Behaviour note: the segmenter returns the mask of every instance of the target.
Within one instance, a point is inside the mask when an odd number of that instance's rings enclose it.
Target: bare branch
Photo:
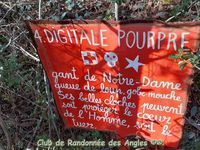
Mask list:
[[[43,119],[41,115],[40,120],[38,120],[37,125],[35,128],[34,132],[31,139],[28,144],[27,147],[28,149],[30,147],[31,143],[35,137],[35,136],[37,132],[37,131],[41,125]]]
[[[22,53],[26,56],[27,56],[32,59],[36,61],[37,62],[41,61],[40,60],[40,59],[34,56],[25,50],[25,49],[18,45],[18,46],[13,45],[13,46],[21,51],[22,51]]]
[[[41,18],[41,1],[43,0],[39,0],[39,6],[38,17],[39,21]]]
[[[118,21],[119,19],[118,14],[118,10],[119,8],[117,3],[115,3],[115,20]]]
[[[7,150],[11,150],[12,144],[10,134],[6,127],[6,126],[1,116],[1,112],[0,115],[0,124],[1,128],[2,128],[7,140]]]

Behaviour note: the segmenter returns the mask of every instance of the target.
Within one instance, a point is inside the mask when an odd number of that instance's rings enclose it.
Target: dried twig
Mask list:
[[[40,60],[40,59],[34,56],[28,52],[23,48],[21,46],[14,44],[16,45],[11,45],[14,47],[17,49],[18,49],[26,56],[27,56],[32,59],[36,61],[37,62],[41,61]]]
[[[41,18],[41,0],[39,0],[39,6],[38,17],[39,21]]]
[[[50,120],[51,116],[51,111],[50,113],[51,107],[50,103],[51,97],[50,88],[49,83],[47,79],[47,77],[45,72],[43,69],[43,75],[45,84],[45,88],[47,100],[48,108],[48,116],[49,130],[49,137],[51,137],[51,118]]]
[[[6,7],[10,9],[12,9],[8,4],[7,6],[7,2],[4,2],[0,1],[0,5],[1,4]]]
[[[52,123],[56,132],[58,139],[60,139],[60,135],[58,129],[54,120],[53,119]],[[51,115],[53,115],[53,111],[52,107],[50,107],[50,111]],[[52,95],[52,97],[53,97],[53,96]]]
[[[118,14],[118,10],[119,8],[117,3],[115,3],[115,20],[118,21],[119,19]]]
[[[12,144],[10,135],[8,130],[7,129],[5,124],[1,116],[1,111],[0,113],[0,124],[1,128],[2,128],[7,140],[7,150],[11,150]]]
[[[199,70],[200,70],[200,66],[199,68],[197,65],[194,65],[195,68]]]
[[[184,13],[184,10],[182,10],[179,12],[173,16],[172,16],[165,21],[165,22],[169,22],[170,21],[181,14]],[[197,1],[192,2],[188,8],[189,9],[197,2],[200,0],[195,0]]]
[[[165,22],[169,22],[170,21],[181,14],[182,13],[185,11],[183,10],[180,12],[179,12],[173,16],[172,16],[165,21]]]
[[[197,125],[194,120],[190,119],[189,120],[186,116],[185,119],[190,125],[191,125],[200,131],[200,126]]]
[[[51,138],[51,119],[50,119],[52,114],[51,113],[51,104],[50,103],[51,99],[51,95],[50,86],[48,81],[47,76],[44,70],[43,71],[43,76],[45,84],[45,89],[47,98],[48,108],[48,116],[49,130],[49,138]],[[39,5],[38,18],[40,21],[41,17],[41,5],[42,1],[40,0],[39,1]]]
[[[37,125],[33,133],[32,137],[27,146],[27,148],[29,148],[31,144],[31,143],[35,137],[36,134],[38,129],[39,129],[39,128],[41,124],[43,119],[41,115],[39,122],[38,120]]]
[[[9,7],[9,9],[5,14],[0,20],[0,24],[2,21],[7,15],[17,4],[17,1],[15,4],[14,3],[12,7],[10,7],[7,5],[5,6]]]
[[[11,41],[11,37],[8,42],[4,47],[3,49],[7,48],[11,43],[12,39]]]
[[[46,109],[35,103],[28,98],[25,97],[7,88],[2,86],[0,86],[0,88],[1,88],[10,92],[13,94],[15,94],[17,96],[22,98],[27,101],[40,108],[43,110],[47,110]]]

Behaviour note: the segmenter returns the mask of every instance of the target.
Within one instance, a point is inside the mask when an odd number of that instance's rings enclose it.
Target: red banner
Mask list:
[[[184,71],[180,71],[176,61],[169,59],[169,55],[176,53],[181,48],[188,49],[193,51],[197,48],[197,44],[199,37],[199,23],[176,23],[166,24],[158,22],[133,22],[129,21],[125,22],[78,21],[51,22],[52,21],[32,21],[27,23],[33,35],[41,61],[48,76],[57,107],[61,116],[67,127],[76,127],[101,130],[115,131],[120,135],[124,137],[130,135],[139,135],[143,137],[147,140],[162,140],[165,146],[172,147],[177,147],[182,134],[182,128],[184,124],[184,114],[186,109],[188,78],[191,73],[191,68],[187,66]]]

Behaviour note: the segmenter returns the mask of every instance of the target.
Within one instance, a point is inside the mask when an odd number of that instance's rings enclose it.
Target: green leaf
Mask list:
[[[190,58],[194,56],[192,54],[188,52],[186,55],[189,59]]]
[[[172,54],[168,57],[171,59],[178,59],[179,57],[180,56],[176,54]]]
[[[185,59],[185,60],[193,57],[193,55],[187,52],[188,53],[186,53],[183,55],[182,55],[181,59]]]
[[[195,60],[199,60],[200,58],[199,56],[195,55],[193,55],[193,57]]]
[[[179,54],[183,52],[183,48],[180,48],[178,51]]]
[[[186,62],[182,61],[181,61],[178,63],[180,70],[183,70],[187,64]]]

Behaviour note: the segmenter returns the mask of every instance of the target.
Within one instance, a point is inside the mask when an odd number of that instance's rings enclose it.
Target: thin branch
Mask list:
[[[50,120],[51,116],[51,107],[50,103],[51,99],[51,95],[50,86],[48,81],[47,76],[44,70],[43,71],[43,77],[45,84],[45,89],[47,98],[48,108],[48,114],[49,120],[48,118],[49,126],[49,136],[51,139],[51,118]],[[41,18],[41,2],[43,1],[39,0],[39,6],[38,17],[39,21]]]
[[[165,21],[165,22],[169,22],[170,21],[181,14],[184,13],[184,10],[182,10],[176,14],[173,16],[172,16]],[[188,8],[189,10],[193,5],[194,4],[200,0],[195,0],[197,1],[192,2]]]
[[[37,91],[33,85],[29,84],[28,85],[28,81],[27,83],[26,81],[17,71],[16,74],[28,87],[29,87],[36,93],[39,95],[41,95],[41,93]]]
[[[200,70],[200,68],[195,64],[193,65],[192,63],[193,66],[194,67],[199,70]],[[189,64],[191,64],[191,62],[188,60],[185,61]]]
[[[198,126],[194,120],[190,119],[189,119],[186,117],[184,117],[187,122],[194,127],[200,131],[200,126]]]
[[[0,24],[7,15],[17,4],[17,1],[13,6],[9,8],[9,9],[1,19],[0,22]]]
[[[41,61],[40,60],[40,59],[34,56],[25,50],[25,49],[18,45],[19,46],[11,45],[13,46],[21,51],[22,51],[22,53],[26,56],[27,56],[32,59],[36,61],[37,62]]]
[[[5,4],[9,2],[4,2],[0,1],[0,5],[1,4],[10,9],[12,8],[9,6],[10,5]]]
[[[12,144],[10,135],[8,130],[7,129],[5,124],[1,116],[1,112],[0,114],[0,124],[1,128],[2,128],[7,140],[7,150],[11,150]]]
[[[8,42],[3,48],[4,49],[5,49],[10,45],[12,40],[11,41],[11,37]]]
[[[54,120],[53,118],[52,122],[57,135],[58,139],[60,139],[60,135],[58,129]],[[50,107],[51,109],[50,108],[51,115],[53,115],[53,111],[52,107]],[[52,95],[52,97],[53,97],[53,96]]]
[[[51,116],[51,115],[50,109],[51,110],[50,106],[51,108],[50,103],[51,97],[50,99],[51,96],[49,83],[45,72],[43,69],[43,76],[45,85],[45,89],[47,98],[48,110],[48,116],[49,130],[49,137],[51,137],[51,118],[50,120]]]
[[[39,6],[38,17],[39,21],[41,18],[41,0],[39,0]]]
[[[43,118],[41,116],[40,119],[38,122],[33,134],[31,139],[28,144],[27,147],[28,149],[30,147],[31,143],[35,137],[36,134],[38,129],[39,129],[40,126],[42,122]]]
[[[118,11],[119,8],[117,3],[115,3],[115,20],[118,21],[119,20]]]
[[[181,10],[183,11],[179,12],[173,16],[167,19],[165,22],[169,22],[170,21],[181,14],[182,13],[185,11]]]
[[[28,41],[34,50],[36,53],[37,51],[37,50],[30,40],[27,36],[28,35],[25,36]],[[38,55],[37,54],[37,56],[38,56]]]
[[[22,34],[26,33],[26,31],[22,31],[20,34],[15,37],[12,41],[13,42],[19,38]]]
[[[40,108],[43,110],[47,110],[46,109],[37,104],[30,100],[30,98],[27,98],[9,89],[5,87],[1,86],[0,87],[1,88],[10,92],[13,94],[15,94],[17,96],[22,98],[27,101]]]
[[[194,67],[199,70],[200,70],[200,69],[195,63]]]

